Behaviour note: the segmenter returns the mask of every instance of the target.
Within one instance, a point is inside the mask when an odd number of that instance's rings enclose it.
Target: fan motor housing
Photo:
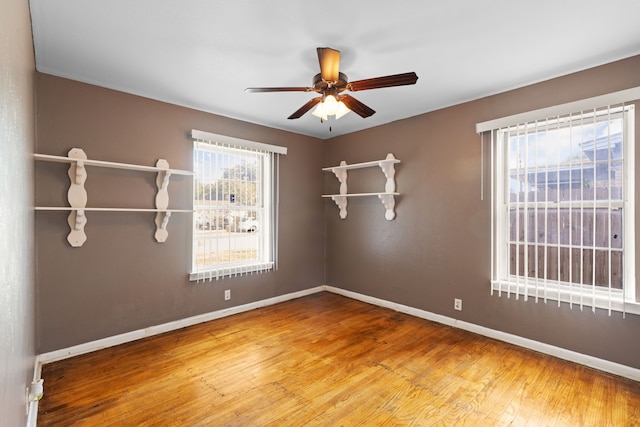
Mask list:
[[[313,78],[312,87],[317,90],[321,91],[329,87],[335,87],[340,90],[346,88],[348,82],[348,78],[346,74],[339,72],[338,80],[334,82],[327,82],[322,79],[321,73],[316,74]]]

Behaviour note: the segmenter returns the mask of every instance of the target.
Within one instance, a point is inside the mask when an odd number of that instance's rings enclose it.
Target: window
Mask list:
[[[194,142],[194,204],[192,266],[191,280],[212,280],[224,277],[271,270],[275,268],[277,259],[277,203],[278,199],[277,182],[278,154],[286,154],[286,148],[226,137],[193,130],[192,135]]]
[[[493,130],[495,140],[493,198],[492,292],[505,293],[510,296],[567,302],[571,305],[598,307],[624,311],[625,302],[635,301],[634,206],[633,105],[614,108],[608,107],[521,123]]]

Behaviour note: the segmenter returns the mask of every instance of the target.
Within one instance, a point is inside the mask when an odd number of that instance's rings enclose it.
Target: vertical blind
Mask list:
[[[575,107],[585,107],[584,101],[479,124],[477,128],[484,145],[483,133],[490,132],[492,210],[491,237],[491,292],[517,298],[562,301],[581,307],[590,306],[594,312],[597,307],[625,311],[625,300],[635,300],[633,197],[633,135],[628,134],[633,125],[633,105],[622,104],[571,111]],[[622,98],[640,96],[636,89],[626,92]],[[586,100],[592,105],[602,99]]]
[[[224,277],[241,275],[277,269],[278,198],[279,155],[286,154],[286,148],[244,140],[193,130],[192,135],[194,142],[194,218],[191,280],[217,280]]]

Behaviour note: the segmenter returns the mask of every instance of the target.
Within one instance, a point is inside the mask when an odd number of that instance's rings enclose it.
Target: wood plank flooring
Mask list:
[[[465,426],[640,426],[640,384],[508,344],[329,293],[320,293],[43,366],[45,394],[39,405],[38,426]]]

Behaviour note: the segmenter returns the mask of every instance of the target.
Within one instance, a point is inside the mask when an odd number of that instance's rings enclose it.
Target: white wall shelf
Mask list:
[[[120,212],[156,212],[155,222],[156,226],[155,239],[159,242],[165,242],[169,234],[166,229],[171,213],[186,212],[194,212],[190,210],[168,209],[169,200],[168,191],[168,185],[171,175],[193,175],[194,172],[169,168],[168,162],[162,158],[156,162],[156,166],[147,166],[87,159],[83,150],[75,147],[69,151],[68,156],[60,156],[41,154],[34,154],[35,159],[41,161],[65,163],[70,163],[68,173],[70,180],[70,185],[67,196],[70,207],[34,207],[38,211],[70,211],[68,222],[70,230],[67,240],[72,247],[81,247],[87,239],[84,229],[87,222],[85,211]],[[156,209],[134,208],[87,207],[87,194],[84,184],[87,177],[86,166],[113,168],[157,173],[156,184],[158,189],[155,200]]]
[[[169,209],[136,208],[112,208],[90,207],[81,208],[65,207],[35,207],[35,210],[42,211],[75,211],[79,210],[90,211],[113,212],[170,212],[174,213],[178,212],[191,213],[195,211],[191,210]]]
[[[168,171],[174,175],[193,175],[193,172],[189,171],[174,169],[170,169],[167,162],[166,167],[138,165],[114,162],[95,160],[85,158],[83,159],[75,157],[72,157],[72,150],[78,150],[84,153],[83,150],[74,148],[69,152],[70,156],[60,156],[41,154],[34,154],[35,159],[43,161],[65,163],[75,163],[79,161],[83,162],[85,166],[91,166],[122,169],[153,172],[163,172]]]
[[[390,152],[384,160],[373,161],[353,164],[347,164],[344,160],[337,166],[325,168],[321,169],[324,171],[332,172],[340,182],[340,194],[324,195],[321,197],[331,198],[340,209],[340,217],[344,220],[347,216],[347,201],[348,197],[360,197],[375,196],[379,198],[385,208],[385,218],[392,221],[395,217],[395,197],[400,194],[396,192],[395,173],[395,165],[401,161],[397,159]],[[348,193],[347,177],[348,175],[347,171],[351,169],[367,168],[370,167],[380,167],[386,178],[385,192],[363,193]]]

